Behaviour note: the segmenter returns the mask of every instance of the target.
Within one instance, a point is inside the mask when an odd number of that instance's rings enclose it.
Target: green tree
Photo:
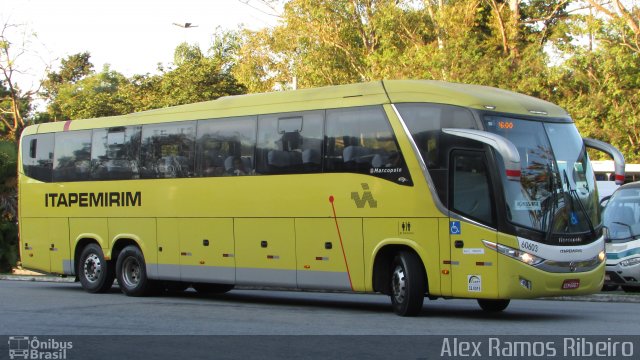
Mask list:
[[[61,64],[59,70],[47,74],[47,77],[43,83],[43,89],[42,96],[49,101],[47,109],[48,118],[54,121],[66,119],[62,112],[58,97],[61,88],[67,86],[74,84],[83,79],[95,73],[93,69],[94,65],[90,61],[90,52],[82,52],[67,57],[61,60]]]
[[[164,107],[217,99],[223,96],[245,94],[247,89],[235,79],[230,70],[232,66],[228,56],[230,56],[224,48],[225,42],[214,43],[211,52],[213,56],[205,56],[197,45],[180,44],[175,51],[174,62],[176,67],[165,71],[157,78],[149,81],[156,88],[154,107]]]
[[[434,79],[498,86],[539,95],[547,94],[551,88],[547,81],[547,58],[544,49],[548,42],[560,39],[565,35],[559,21],[566,13],[566,0],[538,0],[530,2],[487,0],[431,0],[420,3],[407,0],[290,0],[285,3],[281,24],[272,29],[243,33],[242,44],[238,52],[243,60],[237,64],[236,74],[243,83],[248,84],[250,91],[260,90],[264,80],[272,80],[268,85],[295,81],[299,87],[319,86],[389,78],[411,78]]]
[[[0,272],[10,272],[12,267],[15,266],[18,259],[18,247],[17,214],[16,167],[17,153],[15,143],[8,141],[0,141]]]
[[[74,120],[124,114],[132,112],[135,108],[130,99],[122,94],[121,89],[127,86],[128,80],[125,76],[105,66],[101,72],[89,75],[75,82],[62,83],[57,89],[57,95],[52,103],[56,106],[55,112],[59,112],[63,118]]]
[[[567,60],[554,68],[557,86],[554,93],[554,100],[564,107],[571,113],[583,135],[596,138],[611,143],[622,151],[628,162],[640,163],[640,48],[636,45],[640,44],[640,33],[636,27],[640,22],[640,9],[637,5],[629,10],[617,1],[608,5],[603,2],[589,0],[587,5],[594,5],[590,14],[573,17],[568,24],[576,36],[581,36],[588,41],[566,47]]]
[[[17,141],[25,125],[25,118],[31,110],[31,102],[33,97],[37,94],[39,90],[25,89],[20,87],[17,82],[16,75],[25,74],[24,70],[20,68],[21,59],[28,51],[30,36],[24,32],[24,26],[5,23],[0,31],[0,136],[13,141]],[[21,42],[12,42],[9,38],[11,30],[23,30]]]

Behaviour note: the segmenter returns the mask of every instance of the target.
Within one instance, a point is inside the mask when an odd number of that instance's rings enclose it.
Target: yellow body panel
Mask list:
[[[69,235],[70,243],[74,249],[82,239],[90,239],[96,241],[102,248],[107,249],[110,247],[110,240],[109,233],[108,218],[96,218],[74,217],[69,217]]]
[[[298,281],[298,288],[333,288],[360,291],[365,291],[365,280],[363,256],[362,227],[362,220],[349,218],[338,219],[336,227],[336,220],[332,218],[317,219],[299,218],[295,220],[296,238],[296,250]],[[341,282],[329,283],[320,278],[308,275],[315,272],[328,272],[333,273],[337,276],[341,275]]]
[[[108,222],[109,234],[109,239],[111,239],[111,249],[113,249],[113,245],[122,239],[135,241],[145,255],[145,261],[149,264],[157,263],[156,242],[156,220],[153,218],[109,218]],[[105,254],[110,258],[110,251]]]
[[[450,246],[452,293],[453,297],[471,297],[495,299],[498,295],[497,273],[499,269],[497,258],[498,253],[485,247],[481,240],[486,240],[496,243],[497,231],[470,223],[461,222],[460,233],[451,235]],[[456,242],[462,242],[463,248],[456,247]]]
[[[157,221],[157,264],[155,264],[157,276],[169,280],[181,280],[180,267],[181,256],[180,253],[180,246],[179,223],[180,219],[176,218],[159,218]]]
[[[284,286],[291,286],[295,287],[297,283],[296,274],[295,232],[293,219],[260,218],[258,219],[236,219],[234,225],[236,258],[236,278],[239,283],[260,283],[265,285]]]
[[[50,243],[49,233],[50,225],[49,227],[50,219],[44,218],[23,218],[20,222],[21,227],[20,240],[23,247],[22,256],[22,261],[25,267],[43,271],[50,272],[51,266],[49,249]]]
[[[430,219],[406,217],[406,218],[372,219],[364,219],[363,223],[365,244],[365,261],[367,272],[365,277],[368,281],[366,288],[368,292],[373,290],[371,281],[373,274],[373,262],[377,253],[385,246],[399,245],[403,245],[411,248],[423,259],[423,263],[428,274],[434,274],[429,277],[429,292],[437,293],[440,286],[440,280],[437,268],[439,257],[438,224],[436,219]]]
[[[203,219],[196,218],[192,219],[179,219],[179,235],[180,251],[181,255],[180,260],[180,265],[205,266],[219,266],[234,267],[234,244],[233,223],[233,219]]]

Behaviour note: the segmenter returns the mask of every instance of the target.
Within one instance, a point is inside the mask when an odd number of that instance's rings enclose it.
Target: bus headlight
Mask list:
[[[620,261],[619,265],[622,267],[628,267],[640,264],[640,257],[635,257],[633,258],[628,259],[621,261]]]
[[[603,250],[599,252],[598,257],[599,262],[602,262],[606,260],[606,252]]]
[[[512,248],[501,244],[497,244],[486,240],[481,240],[487,248],[494,250],[501,254],[505,255],[518,260],[529,265],[534,266],[544,261],[545,259],[539,257],[524,251]]]

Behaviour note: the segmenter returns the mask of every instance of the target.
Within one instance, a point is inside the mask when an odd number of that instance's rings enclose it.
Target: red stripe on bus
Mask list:
[[[331,203],[333,214],[334,220],[339,238],[342,251],[345,264],[350,284],[351,290],[353,290],[353,286],[350,274],[350,272],[345,252],[344,250],[343,241],[339,227],[334,202],[334,197],[331,195],[329,198],[329,202]]]

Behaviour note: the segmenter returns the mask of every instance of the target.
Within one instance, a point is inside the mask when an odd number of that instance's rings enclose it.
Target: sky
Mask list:
[[[26,36],[30,41],[27,47],[29,51],[18,60],[18,66],[31,76],[22,76],[19,80],[21,87],[28,88],[44,75],[45,67],[48,63],[56,71],[61,59],[69,55],[87,51],[91,53],[91,61],[98,72],[105,64],[110,64],[111,69],[127,75],[155,73],[158,63],[172,63],[174,47],[183,42],[198,43],[204,52],[209,48],[216,28],[236,29],[240,26],[254,30],[277,24],[278,18],[267,14],[273,12],[256,0],[248,0],[249,6],[238,0],[25,0],[0,0],[0,24],[23,24],[28,33],[35,33],[37,37]],[[11,42],[22,41],[22,34],[9,33]],[[177,27],[174,23],[183,24],[188,21],[198,27],[187,28]]]

